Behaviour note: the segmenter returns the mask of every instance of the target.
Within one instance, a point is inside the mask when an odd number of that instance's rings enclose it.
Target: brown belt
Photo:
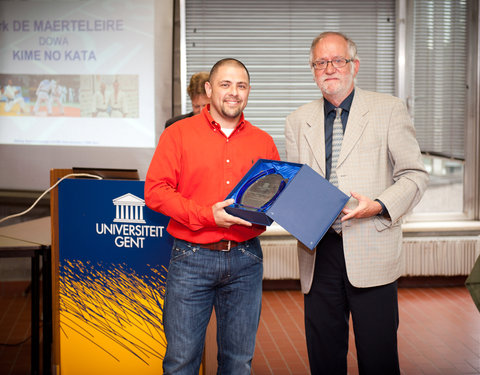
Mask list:
[[[219,251],[229,251],[230,249],[239,245],[239,242],[233,241],[221,240],[221,241],[213,243],[203,244],[199,244],[200,247],[205,248],[212,250]]]

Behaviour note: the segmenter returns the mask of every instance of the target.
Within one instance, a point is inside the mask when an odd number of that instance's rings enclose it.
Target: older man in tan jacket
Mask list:
[[[402,241],[401,220],[419,201],[427,185],[428,175],[423,164],[413,125],[402,101],[389,95],[365,91],[355,86],[354,79],[360,67],[355,43],[341,33],[327,32],[316,37],[311,45],[310,63],[315,80],[324,97],[299,108],[287,117],[285,130],[288,161],[308,164],[351,197],[337,221],[312,252],[300,244],[298,249],[302,290],[305,295],[305,324],[309,361],[312,374],[347,374],[348,330],[349,319],[352,315],[360,374],[374,374],[391,375],[400,373],[397,345],[398,312],[397,281],[402,271],[401,257]]]

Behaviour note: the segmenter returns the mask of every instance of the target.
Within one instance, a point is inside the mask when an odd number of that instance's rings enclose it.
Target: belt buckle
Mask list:
[[[231,240],[226,241],[228,242],[227,249],[223,249],[220,251],[225,252],[229,252],[231,248]]]

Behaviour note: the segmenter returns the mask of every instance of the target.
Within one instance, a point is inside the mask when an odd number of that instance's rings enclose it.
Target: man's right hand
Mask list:
[[[222,202],[218,202],[212,206],[212,210],[216,225],[225,228],[229,228],[233,225],[238,224],[236,225],[252,226],[251,223],[238,217],[229,214],[223,209],[226,207],[234,203],[234,199],[229,199]]]

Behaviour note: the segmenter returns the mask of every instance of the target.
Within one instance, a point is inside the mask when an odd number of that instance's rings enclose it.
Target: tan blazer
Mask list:
[[[402,269],[401,258],[402,241],[401,220],[418,202],[427,186],[428,176],[423,164],[419,147],[415,135],[415,131],[405,106],[401,100],[390,95],[364,91],[357,87],[351,107],[337,167],[339,188],[348,195],[353,191],[374,199],[380,199],[385,205],[390,215],[390,219],[378,216],[362,219],[352,219],[344,222],[342,226],[343,241],[347,272],[350,282],[357,287],[369,287],[387,284],[401,276]],[[320,174],[325,177],[325,155],[324,102],[322,98],[302,106],[287,117],[285,130],[287,161],[307,164]],[[315,251],[311,251],[299,242],[298,251],[301,283],[303,293],[308,293],[312,283],[315,260]],[[351,197],[346,207],[356,207],[357,201]]]

